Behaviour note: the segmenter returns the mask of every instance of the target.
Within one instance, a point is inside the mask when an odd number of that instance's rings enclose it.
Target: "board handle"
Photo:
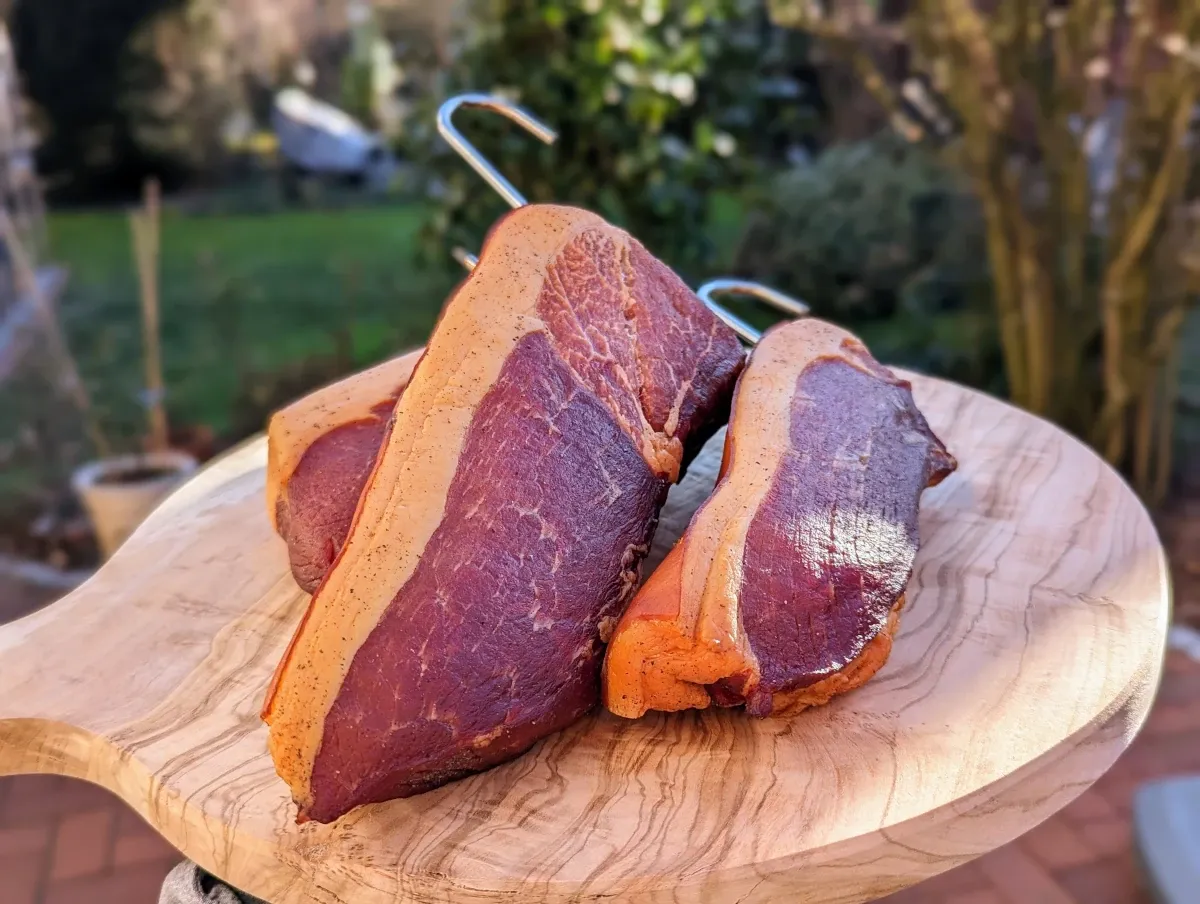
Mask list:
[[[95,736],[86,728],[88,711],[103,710],[105,699],[121,692],[119,683],[99,676],[88,680],[97,657],[110,641],[115,625],[110,625],[106,631],[97,631],[97,622],[112,614],[97,611],[90,581],[53,604],[0,627],[0,774],[35,772],[82,775],[86,770]]]
[[[210,651],[218,628],[229,621],[229,613],[198,601],[228,598],[228,538],[213,537],[219,512],[235,504],[261,518],[245,528],[247,539],[236,554],[266,556],[271,533],[261,501],[266,441],[259,436],[217,459],[169,496],[87,582],[50,606],[0,627],[0,773],[43,772],[79,775],[95,757],[97,744],[105,744],[165,700]]]

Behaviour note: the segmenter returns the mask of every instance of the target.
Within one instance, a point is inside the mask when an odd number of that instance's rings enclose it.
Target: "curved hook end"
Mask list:
[[[557,132],[517,105],[503,98],[493,95],[469,93],[449,98],[439,108],[437,116],[437,126],[439,133],[466,162],[514,208],[525,206],[528,202],[524,197],[455,127],[452,120],[454,113],[461,107],[471,107],[490,110],[499,113],[545,143],[552,144],[557,140]]]

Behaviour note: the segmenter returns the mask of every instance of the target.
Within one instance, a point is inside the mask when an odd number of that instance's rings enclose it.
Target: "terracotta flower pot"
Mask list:
[[[78,469],[72,477],[72,487],[81,500],[93,524],[101,553],[106,560],[166,496],[196,470],[197,462],[193,456],[176,450],[115,457],[91,462]]]

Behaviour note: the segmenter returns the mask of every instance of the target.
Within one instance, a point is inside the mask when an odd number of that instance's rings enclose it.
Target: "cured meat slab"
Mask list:
[[[34,615],[0,627],[0,774],[34,772],[78,776],[112,789],[184,854],[246,891],[277,904],[346,904],[621,901],[636,904],[795,901],[831,904],[871,900],[971,859],[1034,827],[1085,789],[1126,749],[1143,721],[1161,673],[1170,584],[1152,520],[1119,477],[1074,438],[999,401],[942,381],[899,372],[912,382],[916,404],[961,465],[953,477],[924,495],[920,515],[921,547],[891,657],[867,686],[790,719],[755,719],[722,707],[628,720],[597,711],[513,761],[422,795],[360,809],[333,825],[294,825],[295,808],[267,753],[267,729],[257,717],[264,689],[307,605],[264,507],[267,449],[261,438],[213,463],[165,502],[88,584]],[[692,511],[667,518],[675,496],[706,496],[722,457],[715,438],[669,495],[661,531],[682,531]]]
[[[415,794],[511,758],[581,717],[598,702],[602,646],[634,589],[668,485],[679,477],[686,456],[723,421],[745,355],[735,335],[669,270],[624,232],[585,210],[536,204],[511,212],[493,228],[474,270],[447,303],[425,352],[395,407],[389,431],[358,503],[346,541],[319,588],[282,662],[264,708],[277,770],[291,788],[302,818],[330,822],[358,805]]]
[[[359,498],[374,465],[395,406],[424,350],[420,348],[315,391],[273,414],[268,425],[267,511],[274,525],[287,544],[292,572],[299,586],[310,593],[318,586],[345,542]]]
[[[956,464],[916,407],[908,384],[877,363],[862,344],[845,330],[813,318],[776,325],[758,343],[737,386],[720,479],[712,496],[701,505],[683,537],[634,598],[611,641],[604,666],[605,703],[614,714],[636,719],[650,709],[670,711],[719,705],[743,705],[753,715],[792,713],[863,685],[887,660],[918,547],[918,501],[923,491],[947,478]]]

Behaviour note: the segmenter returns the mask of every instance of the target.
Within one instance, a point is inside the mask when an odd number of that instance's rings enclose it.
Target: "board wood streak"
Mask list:
[[[744,354],[735,336],[673,274],[623,231],[584,210],[546,205],[520,208],[498,222],[485,244],[477,267],[449,300],[427,348],[402,394],[353,516],[348,537],[319,587],[279,667],[264,709],[274,761],[300,808],[300,818],[328,822],[360,804],[414,794],[510,758],[588,711],[599,699],[600,651],[635,586],[668,483],[678,478],[686,458],[725,418]]]
[[[345,541],[362,490],[373,467],[395,405],[424,350],[418,349],[319,389],[275,413],[268,424],[267,510],[276,528],[287,544],[292,572],[300,587],[311,594],[322,580]]]
[[[737,388],[720,477],[713,496],[699,508],[683,536],[630,605],[615,634],[604,667],[605,703],[614,714],[636,718],[647,711],[741,705],[755,715],[789,712],[825,702],[868,681],[888,658],[918,546],[917,507],[922,491],[946,478],[957,466],[913,402],[910,385],[879,365],[850,333],[815,319],[777,325],[757,346]]]

